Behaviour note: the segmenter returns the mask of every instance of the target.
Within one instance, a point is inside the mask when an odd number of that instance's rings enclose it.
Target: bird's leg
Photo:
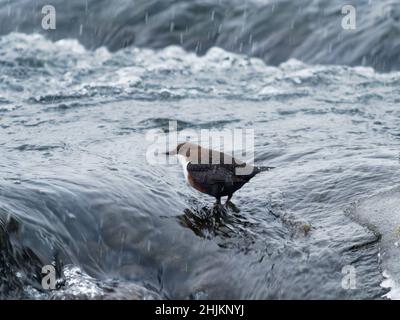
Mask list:
[[[217,207],[221,206],[221,197],[217,197],[216,199],[216,203],[213,205]]]
[[[214,205],[213,211],[214,217],[218,220],[215,220],[219,223],[221,218],[225,216],[226,214],[226,210],[222,204],[221,201],[221,197],[217,197],[216,199],[216,203]]]
[[[228,208],[228,206],[229,202],[232,197],[232,194],[228,195],[228,197],[225,203],[225,207]]]
[[[215,210],[221,211],[222,208],[223,210],[223,207],[221,203],[221,197],[216,197],[216,201],[214,205],[214,209],[217,209]]]

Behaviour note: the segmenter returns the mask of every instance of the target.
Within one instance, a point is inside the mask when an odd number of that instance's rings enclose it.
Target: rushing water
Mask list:
[[[397,263],[398,258],[385,261],[378,231],[359,219],[354,212],[357,203],[373,195],[379,200],[379,193],[388,192],[400,183],[399,160],[400,118],[400,73],[379,74],[370,68],[357,67],[308,65],[296,60],[290,60],[276,67],[267,66],[263,61],[213,48],[201,57],[175,46],[156,51],[131,47],[112,53],[103,48],[88,52],[75,40],[49,41],[42,36],[12,33],[0,38],[0,248],[0,296],[38,298],[247,298],[251,299],[278,298],[380,298],[388,291],[380,286],[384,280],[382,266]],[[233,201],[239,210],[230,210],[226,220],[204,218],[214,200],[186,186],[179,165],[149,165],[145,155],[151,142],[145,139],[149,129],[166,131],[170,120],[178,120],[178,129],[226,129],[251,128],[255,130],[255,160],[257,164],[276,166],[275,170],[259,175],[235,194]],[[55,261],[63,276],[64,286],[50,293],[40,289],[40,267]],[[342,289],[342,268],[348,265],[356,267],[356,290]]]
[[[77,39],[88,48],[108,47],[112,52],[131,45],[150,48],[163,48],[169,45],[178,45],[188,50],[203,54],[216,45],[228,51],[242,53],[261,58],[269,65],[277,65],[293,58],[312,64],[366,65],[381,71],[400,70],[400,39],[398,35],[400,16],[400,2],[396,0],[359,0],[355,1],[329,0],[112,0],[0,0],[0,35],[16,31],[29,33],[39,32],[54,40],[69,38]],[[342,29],[342,7],[348,3],[356,8],[356,30],[346,30]],[[43,17],[42,8],[46,5],[52,5],[56,9],[57,19],[56,30],[43,30],[41,22]]]

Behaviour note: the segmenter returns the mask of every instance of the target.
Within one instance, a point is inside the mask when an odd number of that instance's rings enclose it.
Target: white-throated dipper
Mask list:
[[[177,155],[183,167],[184,173],[186,180],[192,187],[201,192],[215,197],[217,206],[221,204],[221,197],[227,196],[228,197],[225,203],[227,205],[233,194],[238,190],[252,178],[259,173],[265,171],[269,171],[275,167],[253,166],[245,163],[232,157],[227,154],[213,150],[201,147],[202,146],[189,142],[178,144],[176,148],[166,153],[168,155]]]

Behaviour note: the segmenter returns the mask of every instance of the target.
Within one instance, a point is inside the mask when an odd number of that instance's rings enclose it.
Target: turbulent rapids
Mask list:
[[[400,117],[400,72],[383,72],[398,69],[399,55],[388,49],[386,39],[377,48],[372,40],[361,47],[367,28],[336,44],[334,1],[330,1],[320,20],[312,20],[313,7],[286,1],[250,1],[231,7],[228,1],[168,1],[156,7],[154,1],[120,1],[119,12],[110,11],[108,2],[96,7],[93,1],[68,1],[64,12],[59,12],[58,28],[54,33],[42,35],[32,27],[36,18],[26,1],[12,1],[0,9],[0,263],[0,298],[62,299],[363,299],[398,298],[399,268],[398,206]],[[222,219],[210,215],[210,198],[186,186],[180,166],[175,163],[151,165],[145,156],[151,142],[146,139],[148,132],[168,133],[170,121],[177,121],[177,131],[209,129],[214,130],[255,129],[255,164],[277,167],[266,175],[258,175],[236,192],[228,216]],[[375,32],[383,36],[390,34],[398,13],[398,5],[384,0],[391,20],[377,20]],[[286,24],[288,12],[297,12],[290,27],[300,42],[285,42],[289,28],[265,34],[270,25]],[[53,266],[57,274],[56,290],[44,290],[42,284],[42,266]],[[342,282],[349,266],[355,269],[355,288],[348,291]],[[208,15],[213,23],[207,23],[208,37],[197,38]],[[105,12],[113,12],[118,19],[101,26]],[[253,18],[260,9],[267,22]],[[359,9],[382,6],[366,2]],[[371,22],[360,14],[360,26]],[[327,23],[325,32],[313,26]],[[68,27],[71,20],[76,19],[77,27]],[[391,39],[390,45],[396,48],[398,39]],[[27,14],[15,20],[21,10]],[[330,40],[332,44],[330,54],[326,44]],[[312,1],[320,6],[328,1]]]
[[[396,36],[400,17],[400,3],[395,0],[385,0],[375,1],[363,0],[357,1],[357,27],[355,31],[343,30],[341,26],[341,9],[345,2],[338,0],[190,0],[114,0],[38,0],[34,1],[14,0],[0,0],[0,34],[7,34],[14,31],[27,32],[41,32],[54,40],[69,38],[77,39],[88,48],[94,49],[105,46],[114,51],[133,45],[140,47],[155,48],[163,48],[170,45],[178,45],[189,51],[204,54],[211,48],[217,46],[229,51],[246,54],[263,59],[269,65],[277,65],[290,59],[295,58],[310,64],[367,65],[381,71],[400,70],[400,57],[399,53],[400,38]],[[57,9],[57,29],[50,32],[41,29],[42,7],[51,4]]]

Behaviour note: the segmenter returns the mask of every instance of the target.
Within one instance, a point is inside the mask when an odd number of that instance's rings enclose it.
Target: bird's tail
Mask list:
[[[249,180],[251,179],[258,174],[265,171],[269,171],[275,168],[276,167],[260,166],[255,166],[250,174],[246,175],[243,175],[244,179]]]
[[[266,171],[271,171],[269,170],[275,169],[275,167],[263,166],[256,166],[258,167],[254,167],[256,168],[256,172],[258,173]]]

